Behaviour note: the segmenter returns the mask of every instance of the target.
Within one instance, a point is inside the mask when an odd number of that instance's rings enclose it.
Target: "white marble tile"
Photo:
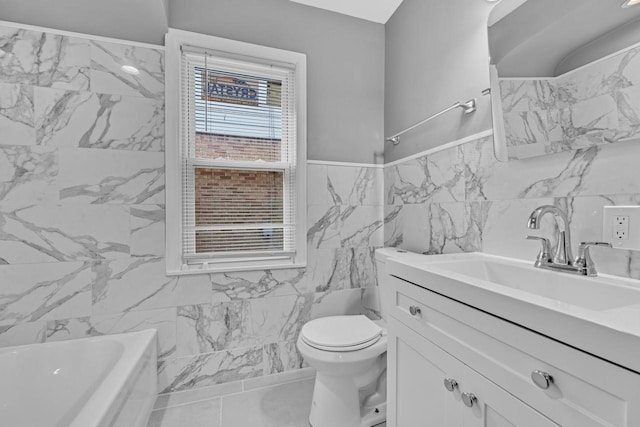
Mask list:
[[[393,205],[384,207],[384,246],[396,247],[401,245],[403,241],[403,215],[402,210],[407,205]]]
[[[536,144],[544,146],[549,145],[548,129],[548,118],[546,109],[537,111],[503,113],[504,122],[505,136],[510,158],[514,157],[511,148],[523,145],[529,145]],[[541,154],[545,153],[543,148]]]
[[[339,246],[343,248],[364,247],[378,247],[383,245],[384,236],[382,215],[383,211],[383,206],[359,206],[355,207],[342,207],[338,224],[341,241]]]
[[[277,269],[275,270],[266,270],[239,272],[215,273],[210,276],[213,297],[212,301],[216,302],[281,295],[291,295],[299,293],[298,289],[306,289],[305,269]]]
[[[382,193],[382,185],[383,173],[381,168],[345,166],[337,166],[331,165],[327,167],[327,186],[330,204],[348,206],[373,205],[381,205],[383,196]]]
[[[177,276],[165,277],[165,259],[159,258],[135,258],[103,261],[95,264],[93,268],[93,281],[92,292],[93,304],[92,311],[93,315],[97,315],[164,308],[193,304],[198,304],[211,301],[212,293],[210,281],[208,275]]]
[[[622,89],[616,92],[616,97],[618,117],[621,131],[628,130],[628,132],[622,132],[621,138],[634,136],[638,134],[638,128],[640,124],[640,85],[637,85]]]
[[[251,307],[248,300],[233,301],[213,304],[202,304],[178,307],[177,316],[177,356],[182,356],[205,353],[235,348],[262,345],[261,341],[267,338],[254,334]]]
[[[307,242],[315,248],[341,248],[371,246],[382,246],[384,237],[382,216],[383,206],[310,206],[308,210],[308,218],[309,230],[307,234]]]
[[[91,264],[80,262],[67,262],[61,263],[10,265],[0,265],[0,281],[3,291],[0,297],[0,325],[10,325],[19,323],[62,319],[89,316],[91,309]]]
[[[251,332],[255,339],[262,344],[267,344],[297,339],[297,334],[304,323],[308,320],[314,299],[314,294],[307,294],[299,296],[294,295],[278,297],[253,299],[249,300],[251,317]]]
[[[37,134],[37,144],[44,145],[78,147],[81,139],[90,131],[91,126],[95,121],[100,108],[99,97],[91,92],[81,91],[73,91],[58,89],[35,87],[34,92],[34,123]]]
[[[546,110],[556,106],[556,91],[555,84],[553,79],[540,80],[530,79],[506,79],[500,81],[499,84],[503,111],[507,113],[521,112],[535,110]]]
[[[274,374],[286,372],[298,371],[302,368],[304,361],[296,346],[296,340],[269,344],[265,346],[264,350],[265,370],[265,375],[272,376],[271,374]],[[266,377],[264,377],[251,380],[246,380],[245,382],[253,381],[257,382]]]
[[[147,204],[164,204],[164,153],[156,152],[144,152],[120,150],[101,150],[77,148],[78,149],[66,148],[59,150],[59,163],[60,171],[59,175],[60,195],[61,200],[75,203],[80,202],[98,204],[108,203]]]
[[[428,251],[431,239],[431,229],[430,225],[431,221],[431,209],[429,204],[413,204],[403,206],[402,213],[402,220],[400,234],[402,237],[402,242],[397,246],[410,251],[420,253]]]
[[[482,245],[481,241],[484,218],[483,204],[479,203],[454,202],[423,205],[408,205],[403,208],[403,239],[402,248],[420,253],[435,254],[480,251]]]
[[[571,149],[583,148],[606,143],[613,141],[616,133],[620,127],[618,118],[617,105],[610,94],[601,96],[578,102],[567,108],[562,109],[560,113],[560,121],[565,139],[569,141]]]
[[[493,148],[489,139],[476,144],[465,145],[465,157],[470,173],[467,177],[467,200],[501,200],[508,199],[577,196],[588,196],[604,194],[631,194],[640,193],[640,181],[635,180],[637,164],[635,160],[640,154],[640,145],[635,142],[621,142],[568,152],[516,161],[497,162],[493,154]]]
[[[9,264],[61,261],[97,260],[109,258],[129,257],[129,216],[127,207],[112,205],[107,206],[85,205],[36,205],[34,206],[0,213],[0,259]]]
[[[383,317],[381,300],[380,289],[381,283],[377,286],[367,288],[363,290],[361,298],[362,310],[362,314],[373,320],[378,320]],[[387,316],[387,312],[383,315]]]
[[[39,321],[37,322],[31,322],[12,325],[6,325],[0,326],[0,347],[8,347],[21,345],[25,345],[44,342],[46,334],[46,321]]]
[[[34,145],[36,142],[34,122],[34,110],[33,87],[24,85],[0,83],[0,145]]]
[[[164,256],[165,248],[165,210],[164,205],[133,205],[130,207],[131,247],[131,256],[138,257]]]
[[[158,99],[164,99],[164,54],[161,50],[99,41],[91,41],[91,90],[98,93],[122,95],[130,95]],[[134,66],[141,72],[137,75],[128,74],[120,68],[125,65]]]
[[[340,231],[337,225],[336,225],[340,218],[341,206],[331,206],[313,205],[308,207],[307,224],[308,228],[307,237],[308,244],[315,248],[335,248],[340,247]]]
[[[219,398],[215,398],[187,404],[166,408],[154,410],[151,414],[147,427],[180,427],[184,426],[197,427],[221,427],[220,418],[221,405]]]
[[[88,89],[89,85],[88,69],[89,65],[89,42],[83,39],[36,31],[6,27],[0,27],[0,44],[4,53],[0,59],[0,81],[77,90]]]
[[[58,202],[59,198],[59,191],[57,186],[58,164],[57,152],[53,149],[38,147],[0,145],[0,211],[13,211],[17,209],[38,204],[48,204]]]
[[[192,389],[241,380],[262,375],[264,371],[263,360],[263,347],[256,347],[228,350],[198,355],[167,359],[161,362],[159,366],[158,388],[161,393],[165,393]]]
[[[640,68],[640,58],[638,54],[638,47],[600,61],[596,62],[587,67],[579,69],[560,77],[556,83],[561,92],[560,101],[565,106],[577,102],[613,92],[627,86],[640,84],[640,79],[636,74]]]
[[[309,248],[306,281],[308,286],[305,288],[297,287],[298,291],[318,292],[330,290],[375,286],[376,280],[375,258],[374,254],[375,248],[367,247],[359,247],[355,248],[325,249]]]
[[[385,193],[385,204],[408,204],[432,202],[464,201],[465,190],[464,179],[464,165],[462,161],[462,151],[458,146],[453,148],[441,151],[386,168],[385,179],[389,181],[384,183]]]
[[[337,315],[354,315],[362,313],[362,295],[365,289],[347,289],[345,290],[322,293],[317,293],[313,295],[313,303],[307,318],[302,321],[303,316],[300,316],[299,328],[307,321],[316,318]],[[304,304],[308,304],[308,298],[304,300]],[[290,334],[282,336],[294,336]],[[298,302],[302,304],[303,300]]]
[[[534,260],[540,250],[540,242],[532,240],[526,240],[527,235],[549,238],[554,248],[557,243],[555,239],[555,225],[551,216],[545,217],[540,230],[530,230],[527,226],[528,217],[539,205],[556,205],[556,200],[550,199],[525,199],[491,202],[482,236],[482,250],[487,253],[528,260]]]
[[[95,316],[72,319],[56,320],[47,322],[46,341],[57,341],[95,336],[124,333],[152,329],[157,330],[158,346],[158,358],[164,358],[175,355],[176,349],[176,308],[121,313],[110,315]]]
[[[34,88],[35,118],[38,144],[66,147],[101,148],[146,151],[164,151],[164,102],[153,99],[127,96],[109,95],[44,88]]]

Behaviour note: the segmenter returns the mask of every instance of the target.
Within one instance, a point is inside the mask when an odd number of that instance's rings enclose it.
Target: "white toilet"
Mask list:
[[[387,339],[384,321],[373,321],[362,315],[354,316],[333,316],[316,319],[304,324],[296,344],[305,361],[317,371],[309,422],[314,427],[371,427],[386,420],[386,359]]]
[[[304,325],[298,338],[297,346],[305,361],[317,371],[313,399],[309,421],[313,427],[371,427],[386,421],[386,351],[387,347],[386,320],[393,305],[394,298],[388,286],[384,286],[388,279],[386,272],[386,261],[401,251],[394,248],[380,248],[375,251],[378,287],[374,288],[377,292],[369,292],[366,307],[378,309],[382,320],[372,321],[364,316],[331,316],[310,321]]]

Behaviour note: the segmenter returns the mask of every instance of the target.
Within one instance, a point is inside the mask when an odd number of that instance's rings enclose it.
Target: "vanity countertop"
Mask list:
[[[636,280],[606,275],[590,278],[534,268],[532,262],[479,253],[440,255],[420,255],[395,251],[386,262],[387,273],[424,288],[509,321],[634,371],[640,374],[640,281]]]

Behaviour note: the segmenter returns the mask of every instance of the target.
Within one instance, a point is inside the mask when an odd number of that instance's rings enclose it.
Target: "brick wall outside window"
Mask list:
[[[256,138],[231,136],[202,133],[196,133],[196,141],[195,145],[196,153],[196,157],[201,158],[212,159],[221,158],[231,160],[249,160],[280,161],[281,149],[281,140],[277,139]]]
[[[281,224],[283,220],[283,191],[284,177],[282,172],[202,168],[195,168],[195,212],[196,226],[220,224],[230,225],[270,223]],[[207,158],[215,158],[222,157],[227,159],[242,160],[268,159],[272,161],[279,160],[280,141],[201,134],[196,134],[196,157]],[[196,231],[196,253],[230,250],[267,249],[282,249],[283,235],[281,229],[261,229],[230,231]],[[257,242],[257,246],[253,247],[246,246],[248,242]],[[258,142],[262,147],[255,148]],[[273,157],[277,151],[278,158]]]

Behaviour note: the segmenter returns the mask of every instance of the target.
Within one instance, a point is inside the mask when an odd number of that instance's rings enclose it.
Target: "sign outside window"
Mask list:
[[[218,102],[250,106],[259,106],[262,99],[262,104],[278,107],[281,107],[281,90],[282,86],[281,82],[273,81],[267,81],[251,80],[223,74],[218,74],[209,70],[207,74],[208,80],[206,88],[206,93],[201,93],[201,99],[213,102]],[[205,74],[205,69],[200,69],[201,82],[206,81]]]

